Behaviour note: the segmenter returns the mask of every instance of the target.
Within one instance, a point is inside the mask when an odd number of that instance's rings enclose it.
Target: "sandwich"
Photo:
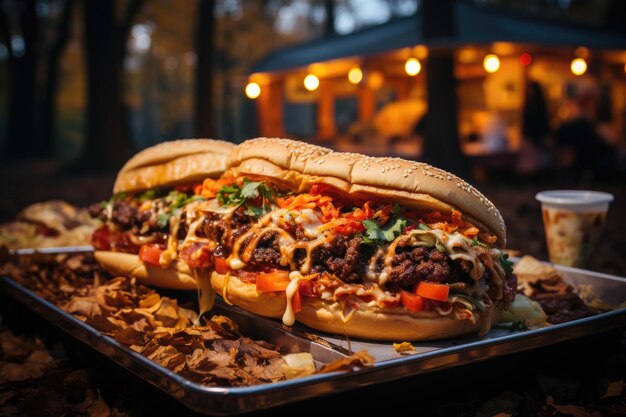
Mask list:
[[[474,187],[452,174],[423,163],[393,158],[376,158],[339,152],[293,140],[261,138],[247,141],[221,154],[222,166],[206,163],[191,176],[161,176],[161,172],[186,172],[189,156],[129,161],[117,178],[113,201],[102,205],[110,224],[116,223],[103,244],[96,244],[96,258],[111,270],[136,277],[141,281],[153,285],[179,289],[211,288],[230,303],[262,316],[277,318],[290,327],[297,321],[319,331],[373,340],[410,341],[441,339],[472,333],[485,334],[516,295],[516,280],[504,250],[506,235],[505,223],[495,206]],[[120,216],[119,201],[129,202],[136,210],[132,215]],[[195,154],[196,159],[215,158],[215,146],[211,152]],[[164,227],[157,229],[160,218]]]
[[[187,215],[195,212],[187,209],[201,202],[204,198],[194,193],[194,187],[199,187],[205,179],[216,179],[222,175],[226,166],[227,156],[235,146],[229,142],[207,139],[186,139],[160,143],[136,154],[120,170],[114,184],[112,197],[108,200],[92,205],[89,209],[92,216],[100,219],[104,222],[103,226],[95,230],[92,236],[92,243],[96,251],[95,256],[101,265],[113,273],[131,276],[148,285],[174,289],[197,289],[201,285],[195,271],[178,258],[178,242],[186,235],[188,226],[192,221]]]
[[[441,339],[472,333],[485,334],[516,295],[516,281],[505,251],[506,228],[499,211],[483,194],[457,176],[426,164],[394,158],[375,158],[357,154],[342,153],[292,140],[260,138],[242,143],[229,154],[226,172],[219,178],[205,180],[194,192],[204,200],[186,208],[192,221],[179,245],[179,258],[192,267],[210,271],[212,288],[228,302],[260,315],[282,319],[284,324],[292,325],[297,321],[319,331],[373,340],[410,341]]]

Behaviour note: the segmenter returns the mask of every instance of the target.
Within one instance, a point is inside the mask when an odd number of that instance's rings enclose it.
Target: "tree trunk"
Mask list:
[[[122,31],[116,23],[115,2],[86,0],[83,2],[87,69],[87,92],[88,96],[87,121],[87,132],[81,162],[86,168],[101,169],[120,167],[133,151],[122,97],[123,87],[123,61],[125,53],[127,31]]]
[[[195,116],[195,127],[194,132],[196,137],[205,137],[209,138],[214,137],[215,131],[213,109],[213,58],[215,51],[214,47],[215,35],[215,26],[213,14],[215,2],[214,0],[203,0],[199,2],[199,9],[196,25],[196,51],[197,55],[196,78],[196,88],[194,116]]]
[[[324,26],[324,36],[331,36],[336,34],[335,25],[335,4],[334,0],[324,0],[324,6],[326,14],[326,20]]]
[[[74,6],[75,0],[65,0],[64,6],[60,22],[59,22],[57,38],[48,57],[48,62],[46,70],[46,81],[43,102],[42,116],[41,147],[42,153],[51,154],[54,152],[54,144],[56,136],[56,122],[55,101],[58,84],[59,66],[61,56],[67,44],[71,25],[71,19]]]
[[[36,111],[36,47],[38,35],[38,25],[35,7],[36,0],[26,0],[24,4],[24,9],[21,18],[21,31],[24,41],[24,55],[20,57],[13,55],[11,70],[10,99],[7,132],[7,153],[14,155],[22,155],[40,152],[34,144],[35,139]]]
[[[425,64],[425,70],[428,101],[428,112],[426,120],[423,157],[424,161],[452,172],[463,178],[468,178],[469,172],[466,160],[461,152],[458,131],[458,102],[456,92],[456,79],[454,73],[454,58],[452,50],[431,50]],[[424,0],[422,4],[422,22],[424,39],[433,39],[452,36],[456,33],[454,14],[454,0]]]
[[[467,162],[461,152],[458,134],[458,123],[457,119],[458,107],[456,92],[456,79],[454,75],[454,59],[452,50],[444,50],[440,51],[431,51],[426,62],[426,78],[428,97],[428,113],[426,117],[423,161],[454,173],[463,178],[467,178],[469,174]]]

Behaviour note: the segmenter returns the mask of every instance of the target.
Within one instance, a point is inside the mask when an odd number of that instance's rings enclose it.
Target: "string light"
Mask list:
[[[381,88],[385,82],[385,78],[382,72],[378,71],[374,71],[370,73],[369,72],[367,83],[369,87],[373,90],[377,90]]]
[[[363,74],[361,68],[357,66],[355,66],[350,69],[348,73],[348,78],[349,82],[353,84],[357,84],[361,82],[363,77]]]
[[[527,53],[522,53],[519,57],[520,64],[524,66],[529,66],[532,62],[532,58],[531,54]]]
[[[258,83],[253,82],[249,82],[246,86],[245,89],[245,93],[247,97],[251,99],[255,99],[259,97],[261,92],[261,88]]]
[[[405,68],[404,66],[406,73],[410,76],[415,76],[420,73],[421,69],[421,65],[420,61],[416,58],[409,58],[405,63]]]
[[[489,54],[487,55],[486,55],[483,61],[483,66],[486,72],[491,73],[495,73],[500,67],[500,61],[497,55],[493,54]]]
[[[587,65],[586,61],[582,58],[577,58],[573,60],[572,59],[570,67],[571,71],[574,75],[575,75],[579,76],[584,74],[585,73],[587,69]]]
[[[313,74],[308,74],[304,79],[304,87],[309,91],[315,91],[319,86],[320,82],[318,77]]]

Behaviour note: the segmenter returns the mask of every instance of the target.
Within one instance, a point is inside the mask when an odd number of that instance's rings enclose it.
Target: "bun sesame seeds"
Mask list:
[[[336,187],[350,195],[363,194],[374,197],[392,199],[397,202],[416,209],[449,212],[456,209],[480,228],[496,235],[498,239],[497,246],[504,247],[506,240],[506,227],[499,211],[482,193],[462,179],[451,173],[422,162],[410,161],[398,158],[388,158],[372,157],[359,154],[335,152],[329,149],[293,140],[273,138],[258,138],[242,143],[228,157],[228,167],[244,175],[260,175],[288,184],[296,190],[306,190],[314,183],[325,183]],[[276,166],[272,170],[267,166],[268,162]]]

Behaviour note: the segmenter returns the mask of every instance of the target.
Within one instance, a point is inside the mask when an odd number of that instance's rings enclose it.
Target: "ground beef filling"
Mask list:
[[[386,286],[395,290],[403,289],[412,290],[417,283],[424,280],[445,283],[464,281],[466,275],[458,262],[453,261],[445,254],[434,248],[416,247],[418,248],[400,248],[394,257]],[[376,249],[374,245],[363,243],[361,236],[338,236],[332,241],[321,245],[312,252],[312,273],[330,273],[346,283],[361,283]],[[240,206],[227,221],[216,213],[207,213],[202,224],[197,233],[200,238],[207,238],[219,243],[214,255],[226,258],[230,255],[235,240],[249,230],[257,220],[243,213],[244,209]],[[120,226],[121,230],[128,230],[137,235],[148,235],[157,232],[168,232],[158,226],[155,209],[141,211],[134,203],[122,200],[114,203],[112,210],[112,222]],[[267,233],[260,240],[252,253],[249,263],[254,266],[272,266],[281,268],[280,236],[276,233]],[[106,220],[106,210],[98,204],[94,204],[89,209],[92,216]],[[302,230],[294,224],[287,224],[289,231],[298,241],[307,240]],[[305,251],[297,250],[295,256],[295,264],[301,267],[304,262]],[[187,231],[184,213],[178,235],[181,240],[185,238]],[[383,271],[382,258],[373,266],[377,274]],[[251,235],[241,246],[242,251],[253,240]]]
[[[219,243],[221,254],[225,257],[230,256],[230,251],[234,244],[235,240],[249,230],[252,225],[256,220],[244,213],[244,209],[240,206],[233,214],[229,220],[224,220],[218,213],[206,213],[203,224],[198,230],[197,235],[202,238],[207,238]]]
[[[463,280],[465,275],[461,267],[446,255],[435,248],[428,248],[420,247],[403,250],[394,256],[391,270],[386,286],[395,289],[413,289],[416,284],[424,280],[445,283],[458,282]],[[347,237],[338,235],[333,241],[321,245],[312,252],[312,273],[330,273],[346,283],[361,283],[366,275],[369,264],[376,251],[376,246],[369,244],[365,244],[360,236]],[[279,244],[280,236],[276,233],[268,233],[263,235],[254,249],[248,262],[253,265],[273,265],[277,268],[281,268],[280,262],[282,257]],[[305,251],[296,251],[295,261],[298,266],[303,266]],[[383,271],[382,258],[374,267],[377,274]],[[252,236],[242,244],[241,251],[252,241]]]
[[[401,288],[411,288],[419,282],[425,280],[443,283],[457,282],[461,280],[464,275],[460,266],[446,255],[435,248],[418,247],[409,249],[398,253],[394,256],[392,264],[393,266],[389,275],[388,282]]]
[[[136,203],[124,200],[113,202],[111,217],[111,222],[116,225],[122,230],[129,231],[137,235],[149,235],[155,232],[168,232],[167,227],[163,228],[158,225],[157,218],[158,219],[156,205],[152,209],[144,210],[140,210]],[[91,216],[95,218],[99,218],[105,222],[109,220],[108,217],[107,209],[98,203],[94,203],[88,209]]]

